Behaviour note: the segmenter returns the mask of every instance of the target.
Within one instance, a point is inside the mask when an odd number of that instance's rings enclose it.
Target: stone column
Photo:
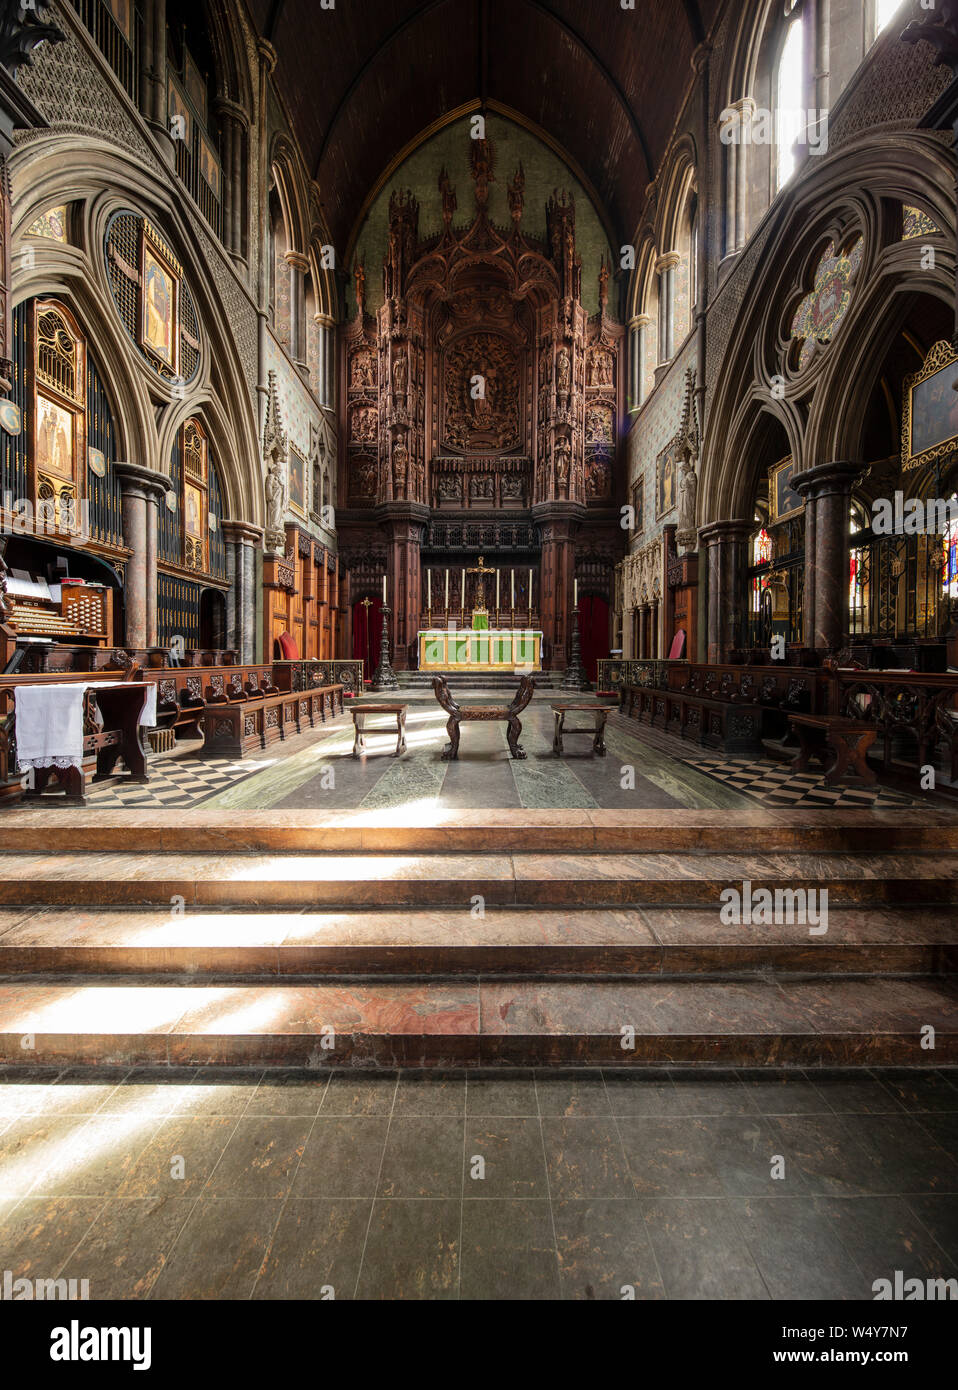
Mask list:
[[[297,251],[287,251],[284,257],[290,271],[290,354],[297,365],[303,371],[306,365],[305,336],[305,299],[304,276],[309,267],[309,260]]]
[[[707,661],[713,664],[725,662],[731,649],[740,647],[745,605],[745,578],[747,567],[747,542],[756,527],[755,521],[736,520],[713,523],[699,531],[699,540],[706,550],[708,580]]]
[[[129,462],[117,462],[114,467],[121,486],[124,543],[132,552],[126,567],[124,587],[125,617],[125,644],[140,649],[157,645],[157,542],[158,508],[171,483],[166,474]]]
[[[320,404],[331,409],[335,408],[335,404],[336,322],[332,317],[318,312],[314,317],[318,327],[319,363],[317,374],[317,385]]]
[[[542,542],[539,570],[539,594],[538,611],[544,638],[550,649],[548,669],[565,669],[568,665],[575,558],[575,538],[585,514],[585,508],[577,503],[562,501],[537,504],[532,510],[533,521],[540,527]],[[517,615],[517,626],[524,626],[527,618],[520,611]]]
[[[804,646],[838,650],[846,645],[848,633],[849,538],[851,493],[864,468],[860,462],[837,461],[818,465],[793,476],[792,484],[806,499],[805,513],[806,523],[804,628]]]
[[[246,149],[248,138],[248,118],[241,107],[229,99],[219,98],[215,104],[220,121],[222,148],[222,184],[221,193],[222,227],[221,240],[234,260],[245,261],[246,247],[246,177]]]
[[[641,407],[645,398],[645,362],[648,327],[651,321],[650,316],[646,314],[641,314],[632,319],[629,324],[630,336],[630,392],[629,409],[634,411]]]
[[[679,253],[672,251],[658,258],[654,268],[659,278],[659,328],[658,360],[660,364],[670,361],[674,355],[674,314],[675,292],[675,272],[680,260]]]
[[[226,641],[227,647],[238,651],[242,662],[255,661],[256,616],[255,551],[262,546],[263,530],[245,522],[228,520],[221,523],[227,550],[227,571],[232,585],[227,598],[227,626]]]

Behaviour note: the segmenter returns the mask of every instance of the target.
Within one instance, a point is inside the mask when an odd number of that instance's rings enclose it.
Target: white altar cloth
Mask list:
[[[135,688],[143,692],[144,700],[138,721],[140,726],[154,726],[156,722],[157,686],[155,682],[90,681],[78,683],[18,685],[15,692],[17,762],[22,771],[28,768],[69,767],[83,768],[83,706],[85,690],[101,688]]]

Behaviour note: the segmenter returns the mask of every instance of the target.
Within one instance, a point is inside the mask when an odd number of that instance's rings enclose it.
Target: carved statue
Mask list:
[[[285,502],[285,485],[280,460],[274,456],[269,462],[265,482],[267,525],[268,532],[277,533],[282,531]]]
[[[681,476],[679,484],[679,512],[678,533],[690,533],[694,535],[696,523],[697,479],[694,459],[689,454],[683,459]]]
[[[556,361],[556,380],[557,398],[561,401],[568,401],[571,385],[571,360],[568,350],[563,346],[558,355]]]
[[[405,348],[400,348],[393,359],[392,377],[393,391],[394,396],[405,398],[408,378],[408,356]]]
[[[393,487],[393,494],[396,499],[406,497],[409,457],[407,446],[400,443],[394,447],[392,457]]]
[[[569,480],[570,470],[570,446],[568,440],[563,438],[558,440],[555,447],[556,473],[557,482],[560,492],[566,489]]]

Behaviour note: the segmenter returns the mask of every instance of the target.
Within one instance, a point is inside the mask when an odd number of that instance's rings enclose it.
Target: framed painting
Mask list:
[[[187,484],[185,490],[184,529],[186,534],[195,539],[201,539],[204,531],[204,497],[202,491],[194,485]]]
[[[182,140],[189,151],[192,147],[192,138],[193,116],[181,86],[171,74],[168,80],[168,116],[170,133],[174,140]]]
[[[37,392],[36,441],[35,455],[37,472],[59,479],[72,481],[74,476],[75,418],[74,413],[44,394]]]
[[[677,441],[673,440],[658,456],[656,462],[656,521],[674,510],[677,498]]]
[[[220,165],[218,155],[212,143],[202,131],[199,136],[198,149],[199,172],[216,199],[220,199]]]
[[[801,513],[804,508],[804,498],[791,484],[792,477],[799,471],[793,459],[789,456],[771,468],[769,478],[770,521],[775,522],[785,521]]]
[[[631,496],[631,503],[633,511],[633,522],[632,533],[636,536],[640,535],[645,529],[644,507],[644,474],[638,476],[632,485]]]
[[[187,50],[184,59],[184,85],[189,99],[200,120],[201,124],[205,126],[208,120],[207,101],[207,87],[206,82],[196,63]]]
[[[941,340],[931,348],[920,371],[905,378],[903,389],[902,426],[902,470],[909,471],[949,456],[958,449],[958,378],[958,356],[947,341]]]
[[[288,466],[288,476],[289,490],[288,495],[290,508],[304,519],[307,515],[306,496],[306,459],[295,447],[290,446]]]
[[[142,243],[142,292],[141,343],[145,350],[173,372],[177,372],[179,278],[168,260],[145,228]]]

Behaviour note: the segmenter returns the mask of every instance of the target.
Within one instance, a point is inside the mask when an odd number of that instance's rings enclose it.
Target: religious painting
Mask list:
[[[37,393],[36,443],[36,470],[63,480],[73,480],[75,418],[73,413],[43,394]]]
[[[220,166],[217,151],[206,135],[201,132],[199,137],[198,152],[199,172],[216,199],[220,198]]]
[[[611,466],[608,457],[600,452],[588,460],[586,475],[586,495],[591,500],[607,500],[611,493]]]
[[[805,499],[792,485],[791,480],[799,470],[792,458],[788,457],[772,468],[770,473],[769,497],[771,521],[776,522],[784,521],[801,513],[804,508]]]
[[[141,329],[143,346],[173,371],[177,370],[177,325],[179,280],[172,268],[150,237],[144,232],[142,256],[142,312]]]
[[[171,74],[168,80],[168,113],[170,134],[174,140],[183,140],[188,150],[192,148],[192,129],[193,117],[182,89]]]
[[[207,88],[206,83],[196,63],[187,50],[184,60],[184,83],[188,97],[199,117],[202,124],[206,125],[208,120],[207,103]]]
[[[185,490],[184,529],[187,535],[194,538],[201,538],[203,534],[204,497],[200,489],[191,484],[187,484]]]
[[[65,203],[48,209],[37,217],[31,224],[27,230],[27,235],[44,237],[63,243],[67,241],[66,227],[67,221],[67,207]]]
[[[306,458],[294,447],[290,445],[288,465],[288,499],[290,508],[304,519],[307,515],[306,492]]]
[[[676,504],[676,488],[677,454],[676,441],[673,440],[659,455],[656,462],[656,520],[660,519],[675,509]]]
[[[958,379],[958,356],[947,342],[942,340],[931,348],[920,371],[905,378],[903,392],[902,429],[902,467],[905,472],[949,456],[958,448],[958,390],[954,389]]]
[[[636,536],[641,535],[645,528],[644,505],[644,475],[638,475],[632,486],[632,508],[633,512],[632,525],[632,533]]]
[[[134,41],[134,23],[133,0],[103,0],[104,5],[128,45],[132,48]]]

